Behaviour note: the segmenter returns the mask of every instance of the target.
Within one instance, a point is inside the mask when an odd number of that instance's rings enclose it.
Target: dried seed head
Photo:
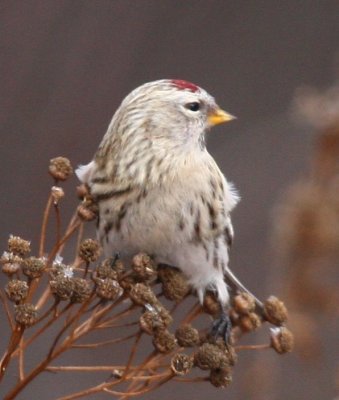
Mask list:
[[[103,299],[108,300],[114,300],[121,296],[123,292],[123,290],[117,281],[113,279],[109,278],[104,278],[106,279],[98,279],[96,282],[96,292],[97,296]]]
[[[2,264],[2,272],[9,276],[11,276],[16,273],[20,268],[21,263],[22,265],[23,260],[22,258],[16,255],[15,255],[11,252],[7,252],[5,251],[2,255],[0,259],[0,263]]]
[[[30,242],[23,239],[17,236],[10,235],[8,242],[8,251],[14,254],[15,255],[23,257],[27,255],[31,250],[30,246]]]
[[[155,308],[156,310],[159,314],[165,326],[168,327],[173,321],[173,319],[169,311],[159,302],[158,304],[155,304]]]
[[[36,307],[32,304],[30,303],[26,303],[24,304],[20,304],[15,306],[15,321],[19,324],[25,327],[27,327],[31,326],[37,321],[38,315]]]
[[[211,370],[210,374],[209,379],[212,385],[218,388],[222,387],[226,387],[230,385],[232,381],[231,369],[226,367],[221,369]]]
[[[176,354],[172,357],[171,362],[171,369],[174,373],[176,375],[184,375],[188,373],[189,373],[193,366],[193,362],[192,357],[186,354],[182,353],[178,354]]]
[[[52,266],[50,270],[50,275],[51,279],[56,279],[56,277],[65,277],[72,278],[74,274],[72,266],[66,265],[62,263],[63,259],[61,256],[57,255],[54,260]]]
[[[283,324],[287,321],[288,315],[287,310],[283,302],[278,299],[278,298],[274,296],[271,296],[265,301],[264,306],[264,313],[266,320],[275,325],[279,326]]]
[[[17,273],[20,268],[20,265],[17,263],[4,263],[2,267],[2,272],[9,276],[9,277],[16,273]]]
[[[91,200],[86,199],[78,206],[77,211],[78,216],[84,221],[91,221],[98,217],[98,206]]]
[[[101,252],[101,248],[100,244],[96,240],[90,239],[84,239],[80,245],[78,253],[79,257],[87,263],[96,261],[99,257]]]
[[[108,278],[116,280],[118,279],[118,273],[115,268],[114,261],[113,259],[105,259],[103,262],[96,266],[96,268],[94,272],[93,273],[93,278],[94,280],[99,279],[104,279]]]
[[[221,338],[218,338],[216,342],[217,346],[222,350],[227,360],[228,365],[233,366],[235,365],[238,359],[238,357],[234,347],[228,344],[226,345],[225,341]]]
[[[150,324],[151,322],[151,316],[147,314],[149,312],[155,316],[154,324],[154,328],[160,328],[164,327],[167,328],[173,321],[173,319],[169,311],[159,302],[153,305],[147,304],[145,304],[145,308],[148,310],[144,313],[146,320],[146,324]],[[160,326],[156,326],[157,324],[157,320],[159,317],[161,321]]]
[[[159,266],[158,271],[158,276],[162,284],[162,288],[164,296],[168,299],[178,302],[182,300],[189,292],[190,288],[184,276],[180,271],[175,268],[166,266]]]
[[[166,326],[159,313],[154,309],[153,310],[149,310],[144,312],[140,317],[139,321],[139,325],[142,331],[150,335],[152,335],[157,331],[155,330],[164,329]]]
[[[68,177],[72,175],[73,171],[73,169],[70,162],[68,158],[62,157],[57,157],[50,160],[49,168],[49,172],[52,177],[56,180],[59,180],[64,181],[68,179]]]
[[[89,189],[87,185],[85,184],[81,184],[76,187],[76,192],[79,199],[83,200],[85,197],[90,195]]]
[[[271,328],[271,346],[277,353],[282,354],[292,351],[294,346],[294,337],[291,331],[290,331],[285,327],[280,327],[278,328]]]
[[[261,319],[256,313],[252,312],[251,313],[243,315],[240,316],[238,320],[238,326],[243,330],[241,331],[248,332],[253,331],[260,327],[261,325]]]
[[[132,275],[128,275],[124,277],[123,276],[120,280],[119,278],[119,283],[124,290],[128,291],[128,292],[132,290],[133,286],[137,283]]]
[[[213,293],[209,292],[207,292],[204,297],[203,307],[205,312],[213,316],[214,317],[219,316],[221,311],[221,307],[220,303]]]
[[[232,325],[233,326],[237,326],[239,321],[239,314],[234,310],[236,309],[232,308],[229,311],[229,315]]]
[[[155,277],[157,273],[156,270],[156,266],[154,262],[151,257],[144,253],[139,253],[133,257],[132,264],[132,268],[137,279],[141,280],[142,281],[151,279]]]
[[[157,297],[156,296],[150,287],[142,283],[138,283],[132,286],[129,294],[131,299],[135,304],[144,306],[144,305],[148,304],[153,305],[158,303]]]
[[[207,342],[212,344],[218,346],[219,348],[223,353],[227,360],[227,364],[231,366],[235,365],[237,361],[238,357],[236,352],[233,346],[228,343],[226,344],[224,339],[221,336],[216,339],[210,335],[208,337],[209,341]]]
[[[198,351],[194,355],[194,362],[196,366],[203,370],[220,369],[225,368],[229,366],[229,361],[227,356],[224,350],[219,347],[218,345],[209,343],[205,343],[199,347]]]
[[[125,270],[125,267],[122,261],[119,258],[114,260],[113,265],[114,270],[117,272],[119,278],[124,272]]]
[[[56,279],[58,277],[63,277],[72,278],[74,273],[73,274],[73,269],[71,266],[63,264],[64,263],[58,262],[54,262],[52,267],[50,271],[50,276],[52,280]]]
[[[29,289],[27,284],[26,281],[18,280],[12,280],[7,283],[7,284],[5,288],[6,293],[9,299],[10,300],[16,303],[19,303],[27,298],[28,290]]]
[[[46,260],[47,259],[43,258],[32,257],[34,256],[27,258],[23,261],[23,273],[30,278],[33,279],[41,276],[46,266]]]
[[[53,198],[54,204],[57,205],[61,199],[65,196],[64,190],[60,187],[56,186],[52,186],[51,190],[51,194]]]
[[[176,329],[175,336],[178,342],[179,346],[186,347],[192,347],[198,344],[200,340],[199,333],[197,329],[193,328],[193,326],[189,324],[185,324]]]
[[[255,309],[255,301],[254,297],[249,294],[250,293],[242,292],[234,297],[233,302],[233,306],[236,312],[240,314],[247,314],[254,311]]]
[[[66,300],[70,300],[73,294],[74,286],[75,286],[74,279],[74,278],[69,277],[61,275],[57,275],[54,280],[50,280],[50,285],[51,291],[56,298],[56,299],[65,301]]]
[[[85,279],[75,277],[77,278],[72,278],[73,282],[73,291],[70,299],[72,303],[81,303],[88,299],[91,293],[91,290],[89,282]]]
[[[153,344],[154,346],[159,352],[164,353],[168,353],[172,351],[173,351],[177,344],[175,337],[175,336],[165,329],[161,329],[156,331],[155,330],[155,334],[153,338]]]

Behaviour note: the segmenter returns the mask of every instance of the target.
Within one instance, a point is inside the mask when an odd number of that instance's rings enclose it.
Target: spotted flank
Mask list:
[[[118,197],[119,196],[125,195],[132,190],[130,187],[127,187],[127,188],[119,190],[111,190],[106,192],[98,193],[93,192],[93,196],[96,202],[98,203],[104,200],[107,200]]]

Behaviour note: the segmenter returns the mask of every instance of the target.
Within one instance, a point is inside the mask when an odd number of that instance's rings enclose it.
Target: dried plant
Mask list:
[[[283,267],[284,273],[280,280],[283,284],[282,291],[287,302],[291,318],[290,323],[296,338],[296,352],[305,363],[304,368],[319,365],[320,358],[327,366],[327,371],[332,371],[331,360],[332,356],[337,353],[337,343],[332,342],[333,331],[337,335],[338,325],[339,300],[338,291],[339,227],[339,87],[338,83],[323,92],[312,88],[305,88],[298,90],[294,105],[294,112],[315,131],[314,149],[308,174],[290,187],[276,209],[274,244],[278,252],[278,263]],[[327,389],[337,386],[331,373],[326,373]],[[338,359],[336,362],[334,368],[338,368]]]
[[[0,377],[9,389],[3,399],[8,400],[16,398],[37,376],[44,372],[70,373],[76,371],[86,373],[102,373],[102,379],[95,385],[60,398],[59,400],[75,399],[103,392],[114,397],[125,399],[152,391],[171,380],[179,382],[208,382],[217,387],[227,387],[232,380],[232,371],[241,350],[273,349],[280,354],[291,351],[293,344],[293,335],[285,326],[287,312],[283,303],[271,295],[259,311],[254,300],[248,293],[233,292],[230,313],[232,321],[232,344],[225,344],[221,338],[212,337],[210,333],[210,316],[216,316],[220,310],[213,293],[207,293],[203,307],[197,301],[181,272],[175,268],[155,264],[151,257],[144,253],[136,254],[131,265],[123,265],[119,258],[100,259],[101,247],[94,239],[83,239],[83,228],[85,223],[96,219],[97,208],[86,188],[82,186],[78,187],[78,194],[81,200],[65,231],[61,233],[61,216],[60,203],[65,194],[59,184],[70,176],[73,170],[69,161],[61,156],[50,161],[49,171],[56,183],[51,189],[43,217],[38,256],[31,256],[30,242],[16,236],[9,237],[7,250],[1,255],[2,273],[8,276],[7,283],[0,290],[0,296],[10,330],[10,336],[0,364]],[[109,365],[57,365],[60,356],[75,349],[93,352],[93,361],[97,350],[105,346],[125,346],[127,359],[121,364],[118,360]],[[259,345],[239,344],[245,334],[257,329],[266,321],[274,325],[268,343]],[[28,349],[46,345],[46,332],[48,336],[45,356],[35,365],[28,365],[26,358]],[[75,244],[71,239],[77,235],[74,261],[65,263],[61,257],[67,245],[67,255]],[[15,380],[5,373],[12,362],[17,368],[19,379]],[[50,250],[46,251],[46,238],[56,233],[56,241]],[[55,229],[48,229],[53,212],[55,216]],[[108,332],[111,339],[104,340]],[[145,357],[145,349],[149,348],[149,352]]]
[[[313,89],[303,89],[298,92],[295,102],[296,110],[300,116],[317,129],[313,158],[309,175],[291,186],[277,209],[276,222],[276,243],[280,253],[279,257],[288,271],[285,288],[294,314],[297,314],[296,323],[300,328],[300,336],[305,339],[303,343],[313,345],[306,353],[311,354],[318,346],[313,346],[314,340],[306,340],[306,336],[310,338],[312,329],[306,329],[317,325],[315,321],[320,313],[338,315],[337,264],[339,253],[339,115],[339,86],[335,85],[323,93]],[[317,108],[317,115],[313,114]]]

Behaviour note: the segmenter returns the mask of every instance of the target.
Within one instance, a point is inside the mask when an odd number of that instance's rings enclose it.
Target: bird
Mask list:
[[[163,79],[143,84],[126,96],[115,113],[92,161],[75,170],[79,180],[86,184],[99,209],[97,225],[97,234],[107,258],[117,253],[124,260],[129,260],[140,251],[150,254],[157,263],[173,266],[182,271],[191,286],[197,293],[199,299],[202,304],[206,291],[214,291],[223,311],[227,310],[230,300],[230,292],[225,276],[238,286],[243,287],[229,268],[229,252],[234,236],[230,214],[240,199],[232,183],[227,180],[206,147],[206,136],[212,127],[233,120],[234,116],[220,108],[213,97],[205,89],[183,79]],[[231,322],[224,311],[214,327],[215,332],[228,335]]]

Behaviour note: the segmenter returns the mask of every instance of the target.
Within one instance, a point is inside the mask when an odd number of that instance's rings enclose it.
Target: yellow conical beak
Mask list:
[[[232,120],[236,118],[236,117],[230,114],[219,108],[218,108],[214,110],[208,115],[208,122],[210,126],[212,126],[227,122]]]

